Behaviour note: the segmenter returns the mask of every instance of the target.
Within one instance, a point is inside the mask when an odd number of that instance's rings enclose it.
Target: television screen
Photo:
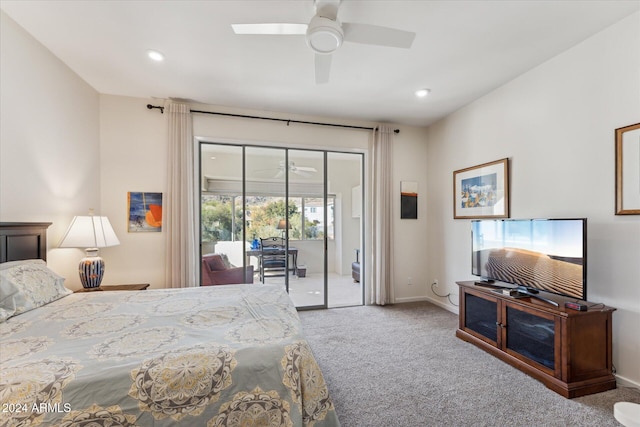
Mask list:
[[[472,220],[472,273],[485,279],[508,283],[534,290],[542,290],[582,300],[586,300],[586,219],[530,219],[526,220]]]

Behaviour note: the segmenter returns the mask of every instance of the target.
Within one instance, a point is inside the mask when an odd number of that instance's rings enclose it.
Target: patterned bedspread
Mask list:
[[[227,286],[123,292],[76,293],[9,319],[0,325],[0,426],[36,425],[85,426],[340,426],[320,369],[303,335],[297,314],[287,294],[278,287],[263,285],[231,285]]]

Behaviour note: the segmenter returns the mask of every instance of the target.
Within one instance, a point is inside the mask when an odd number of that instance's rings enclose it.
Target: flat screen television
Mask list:
[[[536,293],[541,290],[586,301],[587,245],[587,219],[528,219],[472,220],[472,274],[480,277],[486,281],[500,282],[513,285],[504,287],[517,287],[525,292]]]

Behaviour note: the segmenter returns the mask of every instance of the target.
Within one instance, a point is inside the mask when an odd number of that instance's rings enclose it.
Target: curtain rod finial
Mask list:
[[[161,112],[162,115],[164,112],[164,108],[166,107],[160,106],[155,106],[151,104],[147,104],[147,109],[159,109]]]

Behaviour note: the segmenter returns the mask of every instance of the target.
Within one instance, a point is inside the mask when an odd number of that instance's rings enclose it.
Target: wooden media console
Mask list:
[[[477,346],[542,382],[545,386],[567,398],[572,398],[617,388],[612,369],[612,314],[616,309],[602,304],[588,304],[589,310],[579,311],[565,308],[565,302],[576,300],[541,291],[543,298],[556,302],[558,306],[531,297],[515,298],[491,287],[482,286],[473,281],[456,282],[460,286],[459,325],[456,336]]]

